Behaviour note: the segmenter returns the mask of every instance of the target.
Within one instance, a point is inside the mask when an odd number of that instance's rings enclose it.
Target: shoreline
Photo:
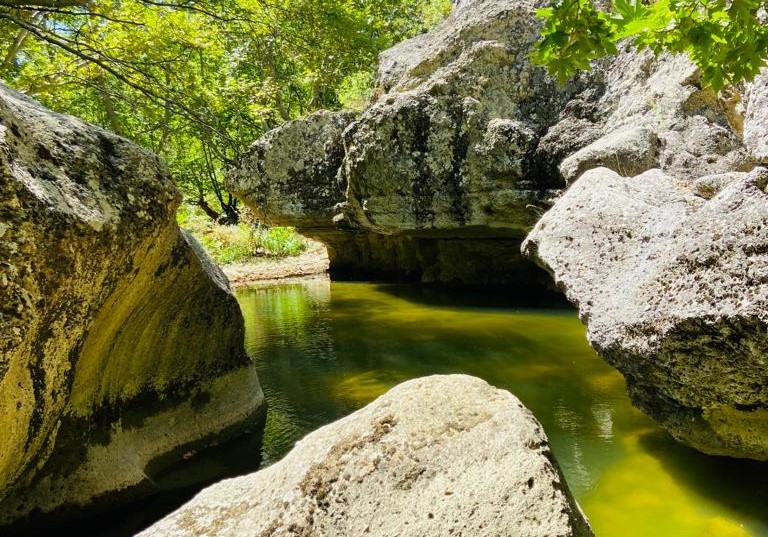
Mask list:
[[[255,284],[299,281],[327,276],[329,265],[328,255],[324,246],[319,243],[313,243],[306,251],[297,256],[281,258],[272,258],[268,257],[256,258],[252,262],[223,265],[221,269],[227,277],[232,289],[243,287]]]

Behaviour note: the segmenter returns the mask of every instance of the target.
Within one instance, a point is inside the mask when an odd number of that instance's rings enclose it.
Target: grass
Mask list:
[[[291,227],[269,227],[242,222],[234,226],[220,225],[214,222],[196,207],[183,204],[176,215],[180,227],[187,229],[202,243],[208,253],[215,262],[221,265],[253,261],[255,257],[286,257],[299,255],[307,249],[307,241]]]

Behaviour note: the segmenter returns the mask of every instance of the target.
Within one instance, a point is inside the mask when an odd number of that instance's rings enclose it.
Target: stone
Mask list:
[[[237,535],[271,536],[284,535],[340,536],[345,535],[470,535],[474,537],[508,535],[523,537],[592,536],[591,528],[570,494],[550,449],[546,435],[532,414],[511,393],[493,388],[480,379],[463,375],[425,377],[403,383],[356,413],[309,434],[281,461],[257,473],[217,483],[197,495],[193,500],[140,534],[144,537],[160,536]]]
[[[659,141],[654,133],[650,129],[641,127],[631,127],[614,131],[577,151],[563,160],[560,166],[560,172],[566,182],[570,184],[581,176],[585,171],[599,167],[606,167],[625,175],[636,175],[654,167],[657,163],[659,147]]]
[[[319,111],[301,120],[291,121],[274,129],[252,144],[237,168],[231,171],[228,177],[228,187],[238,196],[249,200],[258,217],[270,224],[289,225],[308,231],[314,228],[331,228],[336,205],[344,200],[345,185],[340,185],[336,178],[344,153],[341,135],[345,127],[353,121],[355,115],[350,112],[335,112]]]
[[[75,119],[50,112],[37,103],[0,85],[0,370],[0,527],[31,512],[46,513],[68,506],[85,506],[146,492],[154,475],[185,453],[231,437],[255,425],[263,416],[263,398],[256,373],[243,348],[243,319],[226,279],[193,238],[179,230],[174,217],[181,200],[161,160],[126,140]]]
[[[703,177],[693,183],[656,169],[628,179],[602,167],[586,172],[542,218],[523,244],[524,253],[549,270],[560,288],[579,308],[579,314],[588,327],[588,339],[600,355],[624,374],[632,401],[680,441],[705,453],[768,460],[768,336],[768,193],[768,170],[756,167],[752,172]]]
[[[626,46],[617,56],[601,61],[584,80],[585,89],[566,104],[560,119],[542,139],[537,151],[549,162],[559,163],[559,173],[569,184],[590,168],[607,167],[625,176],[633,176],[654,168],[689,179],[701,176],[734,171],[748,171],[755,163],[742,143],[740,126],[731,124],[741,116],[735,108],[738,100],[720,99],[711,89],[701,89],[699,72],[687,57],[682,55],[663,55],[656,57],[647,51],[639,53]]]
[[[768,69],[763,69],[752,83],[748,85],[747,96],[747,103],[744,122],[744,143],[753,158],[764,165],[768,165]]]
[[[635,348],[631,329],[600,329],[618,306],[608,306],[621,298],[644,310],[637,285],[645,285],[646,270],[663,262],[676,266],[670,252],[684,247],[668,236],[670,228],[692,240],[697,228],[685,228],[689,212],[714,206],[723,193],[743,184],[756,165],[768,163],[768,79],[765,71],[744,87],[727,87],[719,94],[702,86],[700,72],[687,56],[638,52],[625,43],[616,55],[597,62],[592,72],[577,76],[562,88],[528,61],[540,23],[534,11],[547,3],[536,0],[468,0],[454,3],[452,16],[433,30],[401,43],[381,55],[375,97],[369,107],[341,133],[343,154],[336,178],[346,191],[321,239],[329,246],[331,271],[353,277],[370,277],[377,266],[386,267],[385,276],[436,282],[508,285],[533,288],[543,277],[514,252],[503,254],[505,248],[514,248],[566,189],[564,206],[540,222],[523,249],[551,271],[580,308],[596,347],[613,363],[609,348]],[[694,401],[672,391],[673,376],[659,381],[657,404],[635,390],[634,400],[665,424],[677,409],[692,423],[668,425],[676,436],[704,451],[763,458],[756,433],[744,433],[743,415],[734,413],[735,438],[726,439],[724,417],[708,444],[697,417],[721,399],[728,412],[761,408],[761,396],[745,396],[740,387],[730,396],[713,387],[709,402],[703,390]],[[734,279],[731,292],[750,301],[753,294]],[[649,241],[660,245],[655,259],[643,261]],[[732,363],[726,349],[706,351],[724,363]],[[307,176],[307,181],[325,184],[331,175]],[[714,306],[708,314],[718,318],[731,314]],[[258,210],[258,199],[246,197],[244,201]],[[745,274],[757,269],[755,265],[743,265]],[[656,410],[669,397],[668,410]],[[733,386],[747,382],[741,375]],[[638,355],[656,356],[650,349]],[[680,391],[697,388],[683,384]],[[585,177],[589,186],[578,186]],[[730,218],[724,209],[719,218]]]
[[[246,157],[229,176],[228,185],[241,194],[243,201],[266,219],[287,223],[328,245],[331,274],[370,277],[377,269],[369,260],[379,260],[389,275],[402,279],[471,284],[489,283],[487,271],[477,269],[495,264],[499,244],[514,243],[508,255],[517,269],[490,283],[516,282],[527,286],[544,275],[520,257],[516,246],[564,183],[537,173],[536,140],[553,121],[568,95],[538,67],[531,66],[527,56],[539,26],[533,11],[545,1],[476,0],[458,3],[453,14],[435,30],[401,43],[381,56],[375,103],[343,131],[341,157],[336,176],[327,168],[315,174],[311,165],[302,179],[305,185],[338,185],[343,195],[332,218],[310,218],[289,216],[292,207],[312,204],[305,187],[289,186],[283,175],[294,172],[258,168],[253,162],[291,162],[300,157],[311,163],[329,147],[337,147],[338,129],[326,137],[316,135],[316,115],[289,124],[288,131],[306,133],[297,144],[283,130],[273,131],[253,146],[263,148],[260,158]],[[472,268],[453,256],[433,254],[438,251],[472,251],[479,256]],[[287,143],[274,143],[281,136]],[[463,264],[468,270],[453,270]],[[265,200],[265,192],[276,194]]]
[[[244,201],[259,214],[296,226],[329,246],[331,272],[355,273],[351,260],[360,259],[358,278],[370,275],[369,252],[357,250],[358,246],[396,243],[399,256],[384,248],[374,254],[401,277],[428,280],[435,274],[452,274],[450,267],[435,267],[432,257],[406,250],[410,244],[425,248],[428,241],[458,241],[481,257],[477,267],[494,265],[495,254],[468,243],[521,240],[563,189],[591,168],[605,166],[630,177],[655,168],[688,180],[707,175],[749,171],[760,156],[741,141],[761,137],[760,84],[754,83],[745,121],[738,89],[725,99],[700,86],[700,73],[685,55],[652,55],[624,47],[617,56],[600,62],[592,73],[581,75],[562,87],[528,60],[540,23],[534,11],[547,3],[539,0],[476,0],[454,3],[454,12],[437,28],[400,43],[381,54],[375,96],[367,110],[343,130],[337,129],[327,136],[304,135],[299,143],[271,144],[277,134],[265,135],[263,161],[285,162],[284,171],[260,174],[247,158],[240,165],[231,184],[242,192]],[[336,202],[333,218],[323,211],[312,220],[290,215],[291,207],[310,205],[315,198],[301,192],[336,184],[343,195],[323,203],[325,208]],[[312,162],[330,146],[340,167],[335,174],[329,167],[302,175],[302,186],[289,186],[283,177],[298,158]],[[540,274],[520,259],[517,276],[503,279],[525,285],[541,280]],[[311,116],[302,122],[293,122],[287,130],[317,133],[317,119]],[[483,283],[488,280],[482,273],[462,272],[452,282]],[[265,200],[265,191],[276,194]]]
[[[463,228],[472,228],[488,237],[515,234],[520,238],[538,216],[530,207],[541,207],[562,182],[537,173],[536,141],[554,121],[568,97],[570,88],[561,89],[541,68],[532,66],[527,58],[540,27],[534,12],[543,2],[487,0],[468,3],[455,11],[447,21],[433,31],[404,42],[382,54],[378,82],[379,89],[388,91],[344,132],[345,157],[340,173],[348,185],[344,217],[351,227],[386,234],[422,231],[445,237],[455,236]]]

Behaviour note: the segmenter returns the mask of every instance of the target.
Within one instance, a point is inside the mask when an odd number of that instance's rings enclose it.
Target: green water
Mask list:
[[[515,393],[534,413],[545,428],[570,487],[589,518],[598,537],[670,536],[698,537],[768,536],[768,464],[705,456],[679,445],[628,403],[622,377],[598,358],[585,341],[585,331],[572,309],[514,307],[515,298],[475,294],[460,298],[422,288],[388,284],[311,282],[248,288],[237,292],[247,323],[246,346],[256,361],[270,408],[263,450],[267,464],[279,459],[304,435],[363,406],[394,385],[409,378],[438,373],[469,373]]]

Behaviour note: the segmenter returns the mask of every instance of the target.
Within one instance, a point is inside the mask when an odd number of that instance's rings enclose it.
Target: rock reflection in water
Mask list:
[[[306,433],[356,410],[404,379],[431,374],[461,372],[477,376],[514,393],[533,411],[546,430],[570,487],[589,517],[597,535],[702,537],[707,536],[768,536],[768,515],[760,498],[768,498],[768,465],[707,457],[680,446],[629,403],[621,375],[598,359],[586,342],[584,329],[572,310],[498,294],[448,294],[432,289],[400,285],[361,283],[331,283],[325,280],[242,289],[237,293],[247,321],[247,348],[255,359],[270,408],[264,450],[266,465],[280,458]],[[721,478],[720,472],[728,473],[727,486],[721,491],[712,483]]]

